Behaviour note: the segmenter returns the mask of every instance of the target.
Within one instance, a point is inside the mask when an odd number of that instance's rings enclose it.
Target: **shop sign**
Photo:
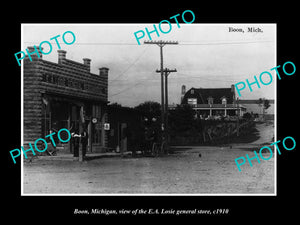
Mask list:
[[[104,123],[104,130],[110,130],[110,124],[108,123]]]

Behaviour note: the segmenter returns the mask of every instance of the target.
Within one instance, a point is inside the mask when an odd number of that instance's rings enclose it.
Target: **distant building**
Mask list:
[[[238,102],[236,98],[234,85],[231,86],[231,88],[192,88],[186,92],[186,88],[183,84],[181,94],[181,104],[187,104],[191,106],[195,110],[196,110],[198,115],[204,118],[210,116],[232,116],[237,115],[242,116],[246,110],[246,108]]]
[[[141,125],[142,125],[142,115],[136,110],[132,108],[119,106],[115,105],[108,105],[107,109],[108,113],[108,121],[110,125],[110,129],[108,137],[108,148],[112,150],[117,150],[117,149],[121,152],[125,152],[129,150],[136,150],[139,146],[140,141],[144,138],[144,130]]]
[[[248,99],[240,100],[240,103],[246,106],[247,109],[247,113],[253,114],[257,114],[260,121],[261,120],[274,120],[275,114],[274,100],[272,99],[268,99],[269,103],[269,108],[267,109],[264,108],[264,101],[267,99],[262,98],[261,102],[260,103],[259,99]]]
[[[269,108],[264,110],[263,107],[263,102],[261,103],[260,104],[259,99],[243,99],[245,100],[240,100],[240,103],[246,106],[247,108],[247,112],[251,113],[256,114],[262,115],[264,111],[264,113],[270,115],[274,115],[274,100],[268,98],[270,106]],[[264,99],[261,100],[264,101]]]

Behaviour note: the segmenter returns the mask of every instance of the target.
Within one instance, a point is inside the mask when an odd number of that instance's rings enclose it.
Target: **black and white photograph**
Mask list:
[[[151,221],[185,223],[192,222],[208,224],[249,221],[256,223],[270,223],[284,219],[289,222],[296,219],[298,210],[296,203],[299,167],[297,146],[298,122],[297,98],[298,94],[297,75],[297,12],[296,2],[269,3],[260,1],[242,2],[110,2],[38,2],[30,1],[23,4],[9,3],[2,7],[6,13],[2,13],[2,92],[2,162],[4,178],[1,182],[4,196],[2,213],[4,221],[13,221],[21,217],[23,223],[95,223],[134,222],[141,219],[143,223]]]
[[[13,158],[21,157],[21,196],[176,196],[277,196],[277,162],[278,152],[273,144],[278,141],[276,132],[277,122],[276,103],[278,78],[275,69],[280,63],[288,75],[292,73],[294,64],[287,61],[277,63],[277,23],[204,23],[192,22],[186,11],[186,21],[165,21],[161,23],[125,23],[121,24],[89,23],[21,23],[21,51],[15,55],[16,64],[21,63],[21,144],[23,152],[11,152]],[[286,139],[286,147],[291,148],[291,140]]]

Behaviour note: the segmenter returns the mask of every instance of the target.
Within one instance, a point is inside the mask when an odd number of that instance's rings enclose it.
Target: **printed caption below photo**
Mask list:
[[[227,215],[229,214],[229,210],[228,208],[218,209],[166,209],[159,209],[155,208],[143,209],[144,208],[136,209],[118,209],[120,210],[112,209],[101,209],[97,208],[93,209],[81,209],[75,208],[73,212],[74,215],[107,215],[105,216],[114,215],[178,215],[176,216],[183,215]]]

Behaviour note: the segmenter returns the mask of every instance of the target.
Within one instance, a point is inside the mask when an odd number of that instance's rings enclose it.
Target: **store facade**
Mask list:
[[[73,132],[77,132],[81,133],[83,129],[86,129],[88,136],[87,152],[101,152],[105,150],[107,146],[107,131],[104,130],[104,125],[107,121],[107,114],[108,68],[105,67],[99,68],[99,75],[90,73],[90,67],[91,59],[83,58],[83,63],[73,61],[66,58],[66,51],[62,50],[58,50],[58,63],[54,63],[42,59],[42,53],[39,58],[37,55],[31,55],[32,61],[25,57],[24,62],[23,101],[23,141],[24,147],[38,138],[43,137],[62,128],[66,128]],[[59,150],[68,153],[73,153],[72,141],[65,144],[61,143],[58,145]],[[28,47],[29,51],[34,51],[33,48]]]

